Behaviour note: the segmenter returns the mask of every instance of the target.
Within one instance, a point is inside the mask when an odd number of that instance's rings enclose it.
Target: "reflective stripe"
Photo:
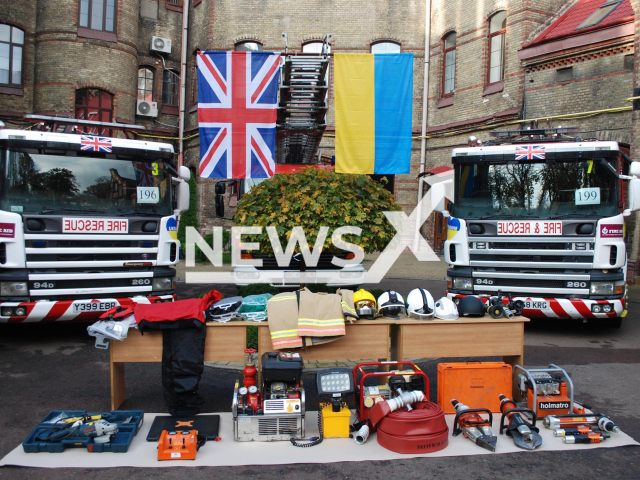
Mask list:
[[[268,300],[268,303],[273,302],[296,299],[298,298],[294,295],[295,296],[288,296],[278,297],[274,297]]]
[[[349,311],[354,313],[355,315],[356,311],[356,310],[351,308],[345,301],[342,301],[341,303],[342,307],[346,308]]]
[[[270,334],[272,339],[274,338],[293,337],[297,336],[297,329],[290,329],[292,330],[287,330],[275,331]]]
[[[307,334],[330,334],[328,333],[345,334],[346,332],[345,327],[331,328],[322,328],[305,327],[297,329],[300,335]]]
[[[272,341],[272,346],[275,348],[279,346],[283,346],[285,345],[292,346],[303,346],[302,339],[293,339],[291,340],[286,340]]]
[[[327,325],[344,325],[344,318],[334,319],[329,319],[321,320],[323,319],[318,319],[298,318],[298,325],[316,325],[320,326]]]

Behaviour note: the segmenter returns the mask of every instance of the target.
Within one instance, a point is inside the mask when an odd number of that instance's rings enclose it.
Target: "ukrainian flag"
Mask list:
[[[340,173],[379,174],[410,174],[410,166],[412,135],[413,54],[367,54],[335,53],[334,58],[334,74],[336,129],[336,171]]]

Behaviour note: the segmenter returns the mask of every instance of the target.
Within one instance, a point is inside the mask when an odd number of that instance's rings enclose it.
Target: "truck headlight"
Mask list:
[[[26,282],[0,282],[0,296],[28,296],[27,284]]]
[[[614,282],[591,282],[590,291],[592,295],[610,295],[614,294]]]
[[[453,280],[453,288],[457,289],[470,290],[472,289],[472,280],[469,278],[454,277]]]
[[[159,277],[153,279],[152,287],[152,291],[164,291],[171,290],[175,289],[175,280],[171,277]]]

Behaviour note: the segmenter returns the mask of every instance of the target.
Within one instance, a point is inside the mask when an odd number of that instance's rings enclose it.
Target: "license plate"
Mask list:
[[[73,303],[74,312],[92,312],[105,311],[117,306],[119,304],[116,302],[90,302],[85,303]]]
[[[548,303],[544,301],[525,301],[524,304],[524,308],[527,309],[547,309],[548,307]]]

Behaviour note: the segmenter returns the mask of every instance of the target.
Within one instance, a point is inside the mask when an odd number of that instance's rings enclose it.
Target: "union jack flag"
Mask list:
[[[153,169],[151,164],[144,162],[133,162],[136,178],[136,182],[137,186],[144,187],[149,187],[156,186],[156,181],[157,177],[153,175]]]
[[[81,150],[84,151],[104,152],[111,153],[112,151],[112,140],[108,138],[103,137],[89,136],[81,136]]]
[[[273,176],[275,169],[275,135],[280,54],[265,52],[200,52],[197,57],[198,71],[198,109],[200,140],[200,176],[207,178],[243,179],[248,178],[267,178]]]
[[[545,159],[545,147],[540,145],[530,145],[526,146],[517,146],[515,152],[516,160],[532,160],[536,159],[540,160]]]

